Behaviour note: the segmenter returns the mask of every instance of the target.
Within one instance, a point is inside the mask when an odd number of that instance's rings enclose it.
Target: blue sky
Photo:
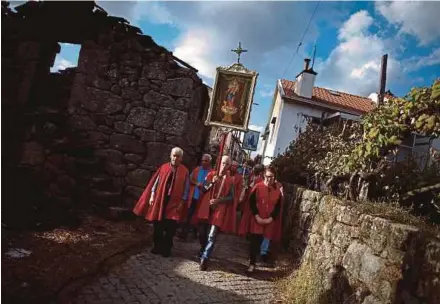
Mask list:
[[[411,87],[429,85],[440,76],[440,17],[440,2],[320,2],[315,16],[310,25],[302,45],[290,66],[288,64],[318,2],[137,2],[97,2],[112,15],[124,17],[154,39],[159,44],[174,52],[176,56],[189,63],[199,70],[199,74],[208,85],[213,85],[216,66],[231,65],[237,58],[230,50],[236,47],[239,41],[248,52],[242,55],[242,63],[249,68],[260,72],[254,99],[260,105],[252,107],[251,128],[259,131],[266,124],[276,80],[282,77],[293,80],[302,67],[304,58],[310,56],[315,42],[317,47],[315,69],[318,73],[314,85],[365,96],[378,90],[381,55],[389,54],[387,88],[397,95],[404,95]],[[53,69],[61,68],[77,63],[79,46],[64,45]]]

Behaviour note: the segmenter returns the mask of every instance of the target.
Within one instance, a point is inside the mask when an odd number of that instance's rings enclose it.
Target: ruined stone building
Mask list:
[[[132,207],[152,173],[158,165],[167,160],[171,148],[177,145],[184,149],[184,163],[192,170],[204,151],[210,129],[203,124],[209,103],[208,90],[193,67],[188,66],[124,19],[110,16],[93,2],[76,2],[28,2],[11,10],[6,2],[2,2],[2,138],[3,210],[5,215],[31,213],[49,202],[62,211],[71,209],[79,204]],[[77,67],[54,73],[49,72],[61,47],[59,43],[68,43],[81,45]]]

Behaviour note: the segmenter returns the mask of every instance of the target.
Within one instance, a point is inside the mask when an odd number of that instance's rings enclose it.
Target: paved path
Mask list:
[[[103,277],[97,278],[82,289],[74,303],[102,303],[128,304],[135,303],[195,303],[273,303],[274,284],[272,280],[280,274],[280,268],[272,269],[258,267],[256,272],[250,277],[245,274],[247,267],[247,243],[244,239],[229,235],[219,235],[208,270],[204,272],[200,271],[195,255],[198,250],[198,242],[192,239],[185,242],[176,239],[173,253],[173,257],[167,258],[150,254],[150,248],[146,248],[143,252],[132,256],[122,264],[115,267]]]

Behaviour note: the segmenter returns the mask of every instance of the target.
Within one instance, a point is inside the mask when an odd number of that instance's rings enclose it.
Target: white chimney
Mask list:
[[[294,89],[295,94],[299,95],[299,96],[307,98],[311,98],[313,94],[313,90],[315,78],[317,74],[312,68],[309,68],[310,59],[307,58],[303,61],[305,61],[304,69],[301,73],[297,75],[296,80],[295,91]]]

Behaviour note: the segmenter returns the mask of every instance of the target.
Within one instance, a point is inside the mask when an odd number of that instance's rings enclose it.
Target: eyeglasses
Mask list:
[[[269,178],[274,178],[276,176],[267,176],[266,174],[265,178],[271,179]]]

